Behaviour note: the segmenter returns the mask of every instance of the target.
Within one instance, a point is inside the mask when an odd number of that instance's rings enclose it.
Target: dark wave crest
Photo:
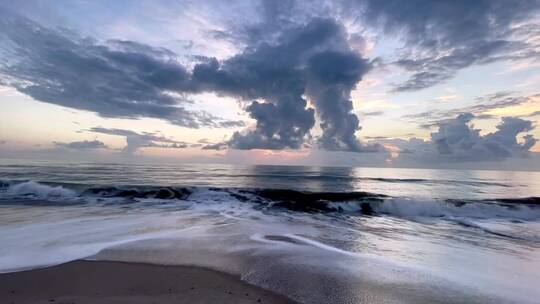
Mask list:
[[[540,219],[540,197],[481,200],[424,200],[386,196],[382,194],[366,192],[314,192],[280,189],[189,187],[138,186],[120,185],[105,186],[58,183],[40,183],[32,181],[0,181],[0,204],[36,204],[45,205],[49,202],[56,204],[62,203],[83,204],[100,202],[107,205],[116,204],[146,203],[150,206],[155,204],[172,205],[182,202],[210,204],[221,203],[247,203],[256,208],[312,213],[343,213],[361,215],[387,215],[406,217],[444,217],[511,218],[528,220],[533,219]],[[216,200],[215,193],[220,194],[224,199]]]
[[[80,194],[80,196],[95,196],[109,198],[113,197],[128,198],[144,198],[167,199],[175,199],[182,200],[187,198],[192,193],[191,189],[184,187],[161,187],[123,186],[115,187],[91,187],[83,190]]]
[[[373,211],[369,203],[362,204],[365,202],[382,202],[387,196],[380,194],[365,192],[304,192],[292,190],[276,189],[259,189],[255,190],[241,190],[234,194],[239,199],[245,201],[249,200],[249,196],[241,196],[244,194],[257,195],[261,200],[270,201],[273,208],[282,208],[294,211],[313,212],[317,212],[324,211],[328,212],[343,211],[343,209],[338,207],[333,206],[329,203],[336,202],[354,202],[360,206],[361,213],[371,215]]]

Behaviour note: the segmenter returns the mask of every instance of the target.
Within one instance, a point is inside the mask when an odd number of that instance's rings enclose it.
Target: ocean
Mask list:
[[[247,282],[277,292],[303,303],[349,303],[370,302],[393,303],[540,303],[540,172],[366,168],[168,164],[65,163],[60,162],[0,160],[0,273],[54,265],[78,259],[104,260],[199,266],[238,275]]]

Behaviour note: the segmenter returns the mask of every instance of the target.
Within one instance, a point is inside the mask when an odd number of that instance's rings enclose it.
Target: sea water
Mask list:
[[[0,272],[7,272],[53,265],[77,259],[115,260],[175,265],[191,265],[205,267],[238,275],[245,281],[278,292],[304,303],[355,303],[369,302],[392,303],[448,302],[461,303],[538,303],[540,276],[540,173],[535,172],[270,166],[195,165],[177,164],[117,164],[4,161],[0,161]]]

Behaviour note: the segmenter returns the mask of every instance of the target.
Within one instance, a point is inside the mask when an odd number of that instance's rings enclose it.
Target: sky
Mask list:
[[[0,158],[15,158],[140,162],[149,161],[221,163],[482,169],[540,170],[540,0],[440,0],[383,0],[179,1],[14,1],[0,0]]]

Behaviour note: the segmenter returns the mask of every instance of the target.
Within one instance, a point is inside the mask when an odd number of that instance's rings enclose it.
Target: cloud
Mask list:
[[[308,102],[302,97],[305,87],[305,81],[302,68],[306,56],[317,43],[323,43],[331,33],[321,32],[321,38],[316,36],[326,25],[322,21],[318,24],[311,24],[308,28],[295,30],[290,36],[284,35],[276,45],[264,44],[246,49],[243,53],[226,60],[221,64],[214,60],[210,60],[205,64],[194,66],[193,77],[200,83],[204,83],[212,89],[221,93],[240,97],[250,103],[244,108],[257,123],[254,129],[235,133],[230,141],[231,146],[238,149],[252,149],[256,148],[267,149],[299,148],[302,144],[306,135],[314,125],[315,121],[313,109],[306,108]]]
[[[287,7],[268,2],[264,5],[266,14],[261,23],[244,29],[247,46],[242,53],[220,62],[216,59],[199,57],[191,72],[180,64],[173,52],[130,41],[109,41],[102,43],[70,32],[45,28],[29,20],[3,12],[1,24],[6,30],[1,35],[4,46],[1,50],[10,55],[6,63],[0,65],[0,81],[40,101],[96,112],[102,116],[131,118],[146,117],[160,118],[184,127],[237,127],[245,125],[240,121],[226,121],[204,112],[190,110],[186,94],[201,92],[215,92],[240,98],[251,118],[256,119],[256,126],[233,134],[228,142],[231,147],[239,149],[298,149],[303,145],[315,123],[315,111],[321,120],[322,135],[318,142],[323,148],[359,152],[378,148],[364,146],[355,138],[355,132],[360,129],[358,118],[352,111],[351,90],[371,68],[371,63],[349,47],[345,28],[335,20],[317,18],[298,23],[282,16]],[[254,39],[264,33],[273,39]],[[307,96],[316,109],[307,107]]]
[[[463,113],[470,113],[474,115],[476,119],[489,119],[497,117],[486,113],[492,110],[521,105],[527,103],[531,102],[540,97],[540,94],[536,94],[528,96],[521,96],[517,95],[513,92],[503,91],[475,98],[475,104],[460,108],[441,110],[435,110],[414,114],[406,115],[402,117],[407,121],[419,124],[423,128],[430,128],[441,124],[448,120],[448,117],[455,117]]]
[[[108,149],[107,145],[106,145],[102,142],[98,140],[93,140],[91,141],[86,140],[82,141],[76,141],[67,143],[59,142],[53,142],[53,143],[56,147],[69,149],[76,150],[85,150],[104,149]]]
[[[460,114],[456,119],[440,125],[438,131],[431,134],[431,139],[440,155],[447,156],[456,159],[469,159],[500,158],[516,156],[528,151],[537,141],[532,135],[527,135],[523,136],[524,143],[518,143],[516,138],[519,133],[530,131],[533,129],[532,122],[513,117],[503,117],[501,123],[496,127],[498,131],[482,136],[478,133],[481,131],[467,124],[475,117],[471,113]]]
[[[395,145],[402,150],[411,152],[419,162],[441,162],[486,161],[516,157],[525,157],[538,140],[530,134],[526,134],[521,137],[521,142],[518,142],[518,135],[534,130],[535,125],[530,121],[515,117],[503,117],[494,132],[483,135],[480,134],[481,129],[475,129],[471,123],[475,116],[470,113],[463,113],[452,119],[440,123],[436,132],[431,133],[430,140],[426,141],[414,138],[409,140],[394,140],[384,141],[384,143]]]
[[[393,63],[412,73],[411,78],[395,87],[397,91],[417,90],[434,85],[452,77],[460,70],[469,66],[503,60],[517,60],[525,58],[539,58],[537,39],[529,39],[538,33],[534,17],[540,9],[539,1],[477,1],[473,2],[416,0],[408,1],[344,1],[314,7],[308,3],[262,1],[259,14],[251,22],[233,21],[214,31],[222,38],[237,42],[243,50],[230,58],[221,60],[199,56],[184,66],[172,51],[135,42],[116,40],[101,42],[64,30],[46,28],[27,19],[2,11],[0,24],[5,30],[0,33],[0,52],[6,60],[0,64],[0,82],[41,101],[94,112],[102,116],[130,118],[149,117],[163,119],[177,125],[194,128],[203,127],[236,128],[244,126],[244,122],[225,120],[205,112],[193,110],[188,96],[195,93],[212,92],[237,98],[255,124],[233,134],[225,143],[234,149],[300,149],[308,143],[317,143],[322,149],[359,152],[383,150],[380,145],[368,145],[359,141],[355,133],[361,129],[358,116],[354,113],[350,93],[378,61],[365,59],[358,51],[367,41],[346,22],[351,20],[382,31],[380,35],[401,37],[406,47],[400,49]],[[448,117],[464,112],[473,113],[477,119],[490,117],[485,111],[524,102],[515,96],[501,96],[467,108],[419,113],[405,118],[414,121],[424,119],[425,127],[436,126]],[[311,134],[317,118],[320,122],[321,136],[316,138]],[[376,116],[377,112],[367,112],[364,116]]]
[[[240,97],[249,104],[244,108],[256,122],[255,128],[234,133],[228,142],[231,147],[238,149],[298,149],[303,145],[315,123],[315,111],[321,120],[322,135],[318,142],[324,149],[353,151],[360,152],[366,149],[353,134],[360,129],[358,119],[352,112],[351,90],[371,68],[371,63],[352,50],[348,44],[345,29],[334,20],[316,18],[304,24],[293,27],[276,35],[275,41],[248,46],[244,52],[220,63],[215,59],[196,65],[193,71],[193,80],[207,90]],[[307,98],[311,101],[315,109],[307,107]]]
[[[0,53],[4,59],[0,66],[0,83],[15,88],[19,91],[40,101],[93,112],[105,117],[135,118],[148,117],[164,119],[174,124],[192,128],[205,127],[236,127],[244,124],[241,122],[233,122],[224,120],[202,111],[195,111],[187,108],[191,102],[182,95],[193,91],[189,72],[178,61],[174,53],[164,48],[157,48],[130,41],[113,40],[102,43],[66,30],[45,28],[34,22],[0,9],[0,26],[4,29],[0,35]]]
[[[361,112],[360,115],[364,117],[376,116],[380,116],[384,114],[384,112],[382,111],[372,111],[370,112]]]
[[[529,117],[540,116],[540,110],[538,111],[536,111],[526,115],[526,117]]]
[[[391,137],[383,136],[364,136],[365,139],[372,140],[382,140],[391,139]]]
[[[437,97],[434,100],[438,102],[447,102],[452,101],[458,98],[459,96],[454,94],[452,95],[445,95]]]
[[[0,140],[0,145],[2,145],[8,142],[5,140]]]
[[[279,1],[267,0],[260,0],[248,2],[249,11],[243,11],[244,14],[249,14],[251,18],[247,22],[242,18],[233,19],[224,24],[222,24],[223,28],[219,30],[211,30],[207,32],[213,39],[224,40],[237,45],[254,47],[255,46],[265,44],[271,44],[277,40],[282,33],[290,30],[294,30],[300,25],[305,24],[317,16],[321,16],[322,9],[312,2],[299,1],[295,0],[283,0]],[[215,8],[216,4],[210,7]]]
[[[324,149],[331,150],[361,152],[370,152],[381,150],[381,146],[368,146],[360,142],[355,136],[355,132],[360,129],[359,121],[356,115],[352,113],[353,107],[350,93],[365,73],[371,69],[371,64],[349,50],[345,52],[329,51],[317,54],[310,58],[308,65],[309,80],[306,89],[306,93],[314,102],[321,121],[320,125],[323,132],[319,142]]]
[[[154,133],[145,132],[143,133],[139,133],[129,130],[112,128],[94,127],[85,131],[97,133],[120,136],[124,137],[126,141],[126,145],[122,151],[127,154],[132,155],[136,153],[140,148],[151,147],[168,148],[181,149],[189,147],[189,144],[181,141],[178,141],[158,135]]]
[[[220,128],[232,128],[243,127],[245,126],[245,122],[238,120],[224,120],[222,121],[218,121],[217,124]],[[215,120],[215,118],[212,119]]]
[[[226,142],[219,142],[221,143],[208,144],[203,146],[202,149],[205,150],[225,150],[230,145]]]
[[[381,29],[382,35],[398,37],[404,41],[406,47],[398,54],[399,58],[394,63],[412,73],[411,77],[403,83],[397,84],[394,90],[399,92],[420,90],[443,82],[453,77],[459,70],[474,65],[504,60],[516,60],[540,57],[538,40],[529,39],[536,36],[540,26],[538,16],[540,9],[540,2],[536,0],[520,0],[514,1],[496,0],[462,1],[446,0],[442,1],[422,0],[403,1],[399,0],[380,1],[376,0],[343,0],[342,5],[343,14],[360,21],[364,25]]]
[[[162,144],[153,142],[149,142],[143,147],[152,147],[165,148],[182,149],[186,148],[191,147],[191,145],[183,142],[174,143],[170,144]]]

